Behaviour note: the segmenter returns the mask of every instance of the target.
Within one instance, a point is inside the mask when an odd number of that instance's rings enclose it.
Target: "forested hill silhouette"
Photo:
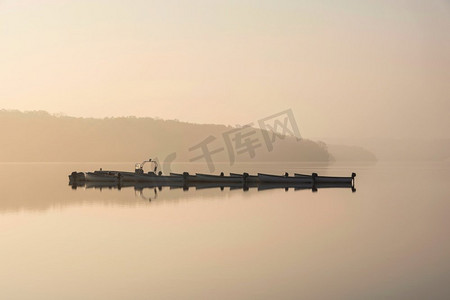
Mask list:
[[[224,140],[224,133],[232,131],[237,127],[218,125],[193,124],[171,120],[164,120],[149,118],[123,117],[98,119],[90,118],[80,118],[52,115],[43,111],[27,112],[0,110],[0,134],[2,141],[2,146],[0,150],[0,161],[7,162],[50,162],[105,161],[114,162],[137,161],[156,156],[162,161],[171,153],[176,153],[176,161],[185,162],[202,155],[203,151],[195,147],[208,138],[212,142],[208,145],[209,151],[223,148],[211,156],[216,161],[228,162],[233,158],[236,162],[281,161],[329,161],[333,159],[324,143],[304,139],[298,140],[293,136],[277,137],[273,143],[273,150],[269,151],[260,129],[256,128],[252,136],[243,134],[241,138],[244,143],[236,143],[236,137],[228,147]],[[254,140],[249,147],[245,142],[248,137]],[[205,158],[199,158],[196,162],[205,162]]]

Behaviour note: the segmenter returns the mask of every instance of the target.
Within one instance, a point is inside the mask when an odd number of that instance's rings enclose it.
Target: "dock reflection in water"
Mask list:
[[[69,185],[75,190],[80,188],[89,189],[99,189],[100,191],[104,189],[115,189],[120,190],[133,188],[136,194],[142,198],[150,201],[156,199],[159,192],[165,191],[169,192],[176,189],[182,189],[182,191],[212,189],[216,189],[220,192],[226,189],[233,190],[241,190],[244,192],[251,190],[249,189],[260,191],[279,189],[283,189],[286,191],[292,190],[296,191],[303,190],[311,190],[312,192],[316,192],[320,189],[328,188],[349,189],[353,192],[357,191],[352,183],[317,183],[313,184],[309,183],[247,183],[198,183],[194,182],[186,183],[179,183],[175,182],[169,183],[148,182],[144,183],[134,182],[124,182],[120,183],[114,182],[70,182]],[[144,196],[146,190],[153,191],[154,196]]]

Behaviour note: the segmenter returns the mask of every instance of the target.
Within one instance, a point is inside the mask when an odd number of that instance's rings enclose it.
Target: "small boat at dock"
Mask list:
[[[131,174],[119,172],[118,175],[119,179],[124,182],[174,182],[179,181],[180,183],[183,179],[184,178],[177,176],[168,176],[158,175],[153,172],[143,173],[144,174],[129,173]]]
[[[310,177],[313,179],[316,184],[323,183],[344,183],[353,184],[356,175],[354,172],[350,177],[346,177],[326,176],[320,176],[316,173],[313,173]],[[301,178],[305,178],[309,176],[307,175],[294,173],[295,177]]]
[[[274,175],[258,173],[258,177],[260,182],[273,183],[293,183],[299,184],[301,183],[310,184],[314,183],[312,177],[304,177],[288,176],[287,174],[283,176],[279,175]]]
[[[230,176],[233,177],[239,177],[244,179],[242,180],[249,184],[250,183],[258,183],[259,181],[259,179],[257,175],[250,175],[247,173],[239,174],[241,173],[230,173]]]
[[[243,182],[243,177],[229,176],[225,176],[223,172],[219,175],[214,175],[206,174],[196,173],[195,180],[201,182],[222,183],[238,183],[242,184]]]

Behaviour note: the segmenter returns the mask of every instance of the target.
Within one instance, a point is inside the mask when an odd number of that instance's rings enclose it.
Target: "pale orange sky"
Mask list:
[[[134,1],[97,0],[47,1],[32,0],[11,1],[0,0],[0,109],[42,110],[76,116],[97,117],[135,115],[202,123],[245,124],[289,108],[294,112],[303,137],[450,137],[450,2],[441,0],[419,1]]]

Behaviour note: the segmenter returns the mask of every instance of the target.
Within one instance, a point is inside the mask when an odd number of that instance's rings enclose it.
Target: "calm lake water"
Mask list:
[[[346,175],[356,172],[356,193],[348,189],[290,190],[249,191],[212,189],[187,191],[164,188],[156,194],[153,189],[144,189],[142,194],[132,188],[116,189],[72,189],[68,184],[68,175],[73,171],[88,171],[100,168],[131,170],[134,164],[76,163],[70,164],[0,164],[0,299],[450,299],[450,163],[302,164],[233,165],[232,172],[255,171],[276,173],[293,172]],[[173,171],[207,172],[198,165],[175,165]],[[231,167],[222,166],[226,172]]]

